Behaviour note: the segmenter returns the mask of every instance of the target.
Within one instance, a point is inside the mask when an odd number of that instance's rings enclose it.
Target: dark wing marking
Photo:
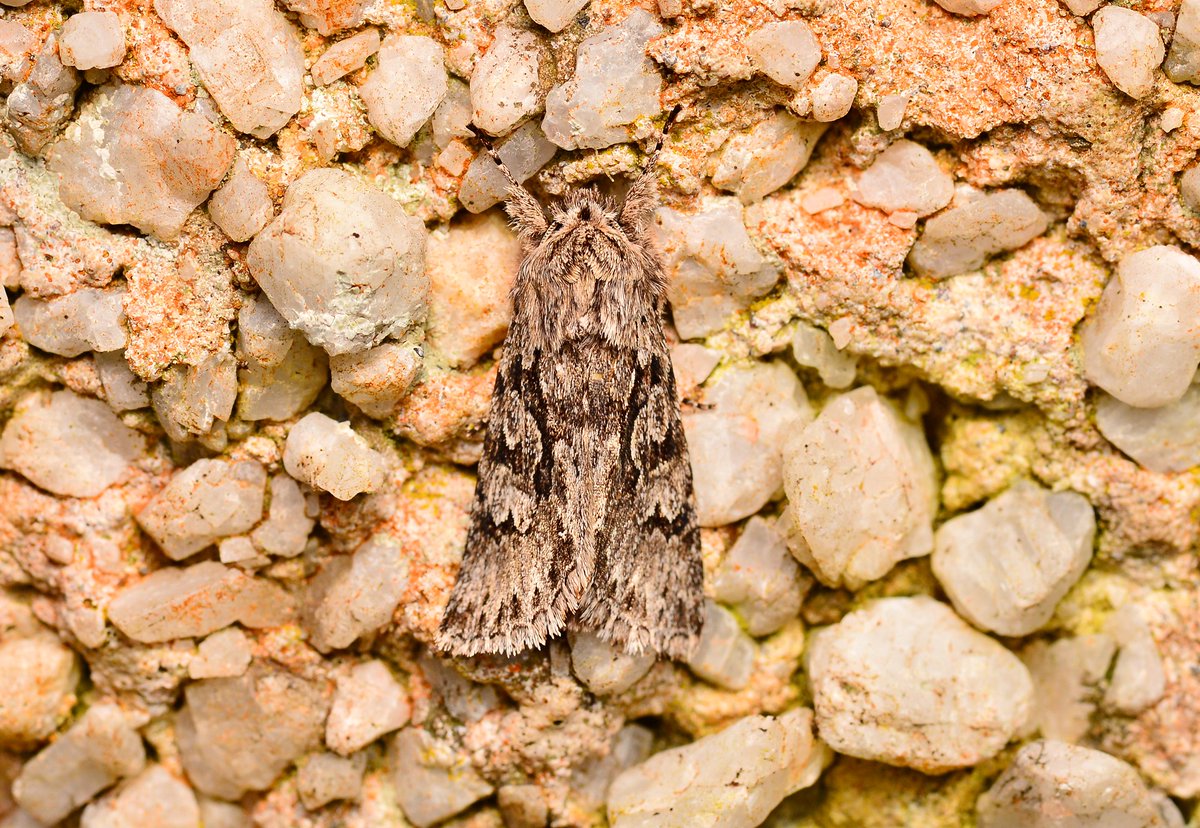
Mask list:
[[[628,377],[625,400],[614,400],[611,428],[619,444],[619,456],[608,483],[604,521],[599,527],[592,581],[578,613],[578,624],[633,653],[653,652],[684,660],[693,652],[703,621],[703,572],[689,456],[678,409],[670,361],[664,344],[659,350],[624,352],[614,370]]]

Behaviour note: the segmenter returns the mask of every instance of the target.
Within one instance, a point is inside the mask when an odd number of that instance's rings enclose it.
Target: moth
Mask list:
[[[589,189],[575,190],[545,209],[486,145],[508,181],[506,208],[525,254],[511,292],[513,316],[498,367],[462,564],[439,630],[437,647],[454,655],[513,654],[543,645],[569,628],[591,631],[630,654],[653,653],[683,660],[694,650],[703,622],[702,564],[691,469],[663,324],[666,308],[666,278],[647,231],[659,197],[654,164],[662,138],[650,161],[620,203]]]

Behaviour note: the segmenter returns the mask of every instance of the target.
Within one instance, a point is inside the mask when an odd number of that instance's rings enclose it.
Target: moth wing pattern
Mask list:
[[[694,650],[703,619],[703,572],[690,462],[679,412],[672,369],[658,319],[652,321],[659,332],[653,350],[625,353],[616,372],[628,377],[627,398],[617,405],[614,426],[619,454],[608,483],[604,523],[598,533],[592,579],[579,611],[577,624],[633,654],[651,652],[685,660]]]

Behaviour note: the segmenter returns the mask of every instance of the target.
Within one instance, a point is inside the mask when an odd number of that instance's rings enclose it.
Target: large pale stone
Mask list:
[[[1091,561],[1096,522],[1088,499],[1074,492],[1050,492],[1028,481],[1020,481],[980,509],[947,521],[937,530],[932,567],[959,614],[980,628],[1010,636],[1023,636],[1036,631],[1050,619],[1060,599],[1077,582]]]
[[[946,605],[925,596],[881,599],[843,617],[837,624],[814,633],[806,656],[819,732],[836,752],[935,774],[971,765],[997,754],[1024,725],[1033,702],[1031,677],[1023,664],[1003,646],[968,626]]]
[[[856,200],[863,204],[891,213],[905,211],[924,216],[937,211],[949,204],[954,194],[954,178],[940,167],[929,150],[919,144],[906,140],[900,140],[889,146],[858,178]]]
[[[110,68],[119,65],[125,57],[125,32],[119,16],[113,11],[86,11],[72,15],[64,22],[59,43],[59,54],[64,64],[81,70]]]
[[[1187,391],[1200,361],[1200,329],[1195,320],[1200,317],[1200,262],[1175,246],[1157,245],[1125,256],[1108,282],[1091,317],[1081,327],[1079,337],[1085,377],[1125,404],[1141,408],[1156,408],[1179,401]]]
[[[740,719],[720,732],[659,753],[621,773],[612,784],[607,797],[608,822],[615,828],[675,828],[679,826],[710,826],[714,828],[752,828],[761,824],[783,798],[815,783],[828,759],[828,750],[812,736],[812,711],[801,708],[778,717],[750,716]]]
[[[812,584],[812,579],[803,574],[787,547],[784,536],[772,524],[756,516],[749,520],[735,544],[727,552],[713,579],[713,598],[736,607],[750,635],[761,636],[774,632],[790,619],[797,616],[805,593]]]
[[[525,118],[538,110],[541,105],[541,86],[539,75],[543,54],[543,47],[538,37],[532,32],[504,25],[495,29],[493,42],[486,53],[476,64],[471,76],[470,89],[474,124],[491,135],[504,135]]]
[[[924,230],[909,253],[908,262],[918,275],[934,279],[946,278],[978,269],[992,256],[998,253],[1019,248],[1045,231],[1048,220],[1031,198],[1022,191],[1013,189],[988,194],[961,206],[953,207],[926,222]]]
[[[309,583],[302,614],[302,624],[309,633],[311,645],[323,652],[347,647],[362,635],[380,628],[391,621],[394,612],[408,588],[410,560],[404,549],[394,538],[381,534],[373,537],[360,546],[352,555],[333,557]]]
[[[757,201],[791,181],[807,163],[816,144],[827,128],[825,124],[809,121],[803,121],[784,111],[775,111],[747,132],[732,136],[723,147],[712,176],[712,184],[720,189],[735,193],[744,204]]]
[[[717,377],[706,390],[704,402],[712,408],[684,413],[683,421],[692,464],[698,516],[701,526],[719,526],[739,520],[755,513],[777,494],[783,483],[783,445],[788,436],[811,419],[811,411],[803,388],[793,372],[783,363],[752,363],[744,366],[732,366]]]
[[[392,34],[384,40],[378,53],[376,67],[360,88],[361,97],[366,105],[370,122],[383,137],[400,147],[407,146],[437,108],[448,90],[442,48],[434,39],[425,36]]]
[[[303,92],[304,57],[297,31],[269,0],[209,0],[203,4],[189,0],[155,0],[154,7],[160,17],[188,45],[192,64],[221,111],[237,130],[261,139],[268,138],[285,125],[300,108]]]
[[[184,559],[206,548],[221,538],[245,533],[262,517],[266,472],[258,462],[250,460],[232,462],[215,459],[202,459],[175,473],[171,480],[136,516],[140,525],[152,537],[167,556],[174,560]]]
[[[172,774],[159,764],[152,764],[140,773],[83,810],[80,821],[81,828],[200,828],[200,809],[195,795],[187,784]]]
[[[289,475],[314,488],[326,491],[341,500],[348,500],[361,493],[376,491],[382,484],[386,475],[386,463],[383,455],[370,448],[364,439],[355,433],[348,422],[338,422],[318,412],[311,412],[290,428],[284,450],[283,464]]]
[[[278,584],[268,579],[254,577],[235,567],[229,567],[215,561],[205,561],[186,568],[167,567],[156,571],[121,591],[108,607],[109,620],[124,634],[137,641],[152,643],[181,638],[204,636],[237,622],[252,628],[279,626],[290,620],[292,613],[292,599]]]
[[[1164,71],[1171,80],[1178,83],[1195,81],[1200,78],[1200,0],[1183,0],[1176,18],[1175,26],[1170,48],[1163,66]]]
[[[377,659],[356,665],[346,674],[339,677],[325,731],[325,741],[329,748],[344,757],[352,754],[384,735],[400,728],[408,722],[411,712],[411,706],[408,696],[385,663]]]
[[[1157,808],[1154,798],[1134,767],[1101,751],[1051,740],[1040,740],[1024,746],[1007,769],[977,801],[979,828],[1169,828]]]
[[[558,32],[565,28],[587,4],[589,0],[525,0],[524,4],[529,15],[535,22],[552,32]]]
[[[551,90],[547,97],[542,128],[550,141],[565,149],[600,148],[631,139],[633,125],[640,119],[654,117],[661,113],[660,95],[663,83],[653,62],[646,54],[647,43],[662,32],[662,27],[646,10],[634,9],[623,21],[583,40],[577,49],[575,71],[571,80]]]
[[[144,768],[146,753],[141,737],[130,726],[123,711],[113,703],[99,703],[91,706],[69,730],[27,762],[13,786],[13,797],[19,806],[43,824],[55,824],[120,778],[137,774]]]
[[[143,451],[143,439],[120,421],[108,406],[97,400],[81,397],[68,389],[48,394],[38,394],[26,397],[0,435],[0,466],[15,470],[35,484],[55,494],[73,497],[94,497],[118,481]]]
[[[410,822],[418,828],[427,828],[464,810],[472,804],[493,792],[492,786],[482,779],[470,764],[452,752],[444,742],[434,739],[427,731],[409,727],[393,737],[388,755],[388,764],[395,783],[399,805]]]
[[[101,88],[48,153],[47,167],[58,176],[60,198],[86,219],[107,224],[129,224],[168,241],[175,238],[189,215],[221,181],[234,158],[236,142],[198,112],[186,112],[159,91],[144,86],[112,85]]]
[[[357,407],[370,418],[385,418],[394,413],[398,403],[408,394],[422,366],[422,350],[414,345],[394,342],[385,342],[363,353],[346,354],[330,357],[331,385],[333,391]]]
[[[1151,93],[1159,66],[1163,61],[1165,51],[1158,24],[1150,18],[1130,9],[1115,5],[1107,5],[1092,16],[1097,63],[1117,88],[1136,99],[1145,98]]]
[[[176,732],[182,764],[196,790],[223,799],[236,799],[249,790],[265,790],[288,765],[318,745],[328,705],[319,685],[282,670],[257,665],[241,677],[210,679],[186,685],[186,703],[176,718]]]
[[[758,70],[776,82],[794,89],[802,87],[821,60],[821,47],[808,24],[800,20],[779,22],[768,22],[750,34],[745,41],[745,46]]]
[[[783,469],[789,504],[787,516],[789,545],[794,555],[826,585],[855,588],[885,575],[898,561],[927,554],[933,549],[932,521],[937,510],[937,482],[932,456],[921,430],[901,417],[872,387],[863,387],[830,399],[816,420],[790,441]]]
[[[708,202],[702,212],[692,215],[682,214],[669,207],[661,207],[656,211],[650,232],[661,255],[669,280],[668,292],[675,326],[683,340],[702,337],[719,331],[736,314],[772,288],[778,280],[778,270],[765,259],[754,246],[743,222],[743,209],[736,199],[724,198]]]
[[[460,367],[472,364],[502,340],[511,318],[512,309],[509,294],[522,257],[520,242],[499,210],[477,216],[469,216],[453,223],[444,231],[431,234],[426,251],[427,270],[431,285],[428,330],[430,346],[437,351],[452,365]]]
[[[246,261],[271,303],[293,328],[301,330],[312,343],[323,347],[331,354],[363,351],[423,320],[428,282],[424,272],[425,230],[421,220],[408,216],[398,202],[341,170],[325,168],[308,172],[288,189],[280,214],[251,243]]]
[[[29,749],[51,736],[70,712],[77,699],[76,689],[80,679],[79,658],[52,634],[37,634],[27,638],[6,638],[0,641],[0,676],[6,677],[4,691],[0,696],[0,747],[21,750]]]

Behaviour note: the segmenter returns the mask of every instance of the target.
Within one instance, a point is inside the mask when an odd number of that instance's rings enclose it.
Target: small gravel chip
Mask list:
[[[557,33],[566,27],[586,6],[589,0],[525,0],[525,7],[530,17],[536,22],[550,31]]]
[[[535,121],[527,121],[497,145],[497,151],[502,161],[517,180],[523,182],[539,170],[552,159],[557,150],[556,144],[550,142]],[[470,164],[461,182],[458,197],[463,206],[471,213],[479,213],[500,202],[505,196],[508,184],[506,179],[488,153],[480,151]]]
[[[299,766],[296,778],[297,788],[301,801],[308,810],[313,811],[334,800],[351,800],[357,798],[361,790],[367,757],[365,753],[360,753],[346,759],[328,752],[313,754]]]
[[[95,11],[75,13],[64,22],[59,41],[59,54],[64,64],[81,70],[110,68],[119,65],[124,59],[126,51],[124,29],[118,15],[110,11]]]
[[[409,392],[422,364],[421,350],[412,345],[388,341],[365,352],[331,357],[330,362],[332,390],[369,417],[384,418],[394,413],[397,405]]]
[[[600,696],[624,692],[646,674],[655,663],[655,655],[649,652],[633,657],[590,632],[580,631],[570,636],[572,670],[594,695]]]
[[[370,28],[331,45],[313,65],[310,71],[315,86],[325,86],[362,67],[370,56],[378,52],[381,46],[381,40],[378,30]]]
[[[809,26],[803,20],[770,22],[750,34],[745,41],[745,46],[756,68],[776,82],[794,89],[801,89],[821,60],[821,47]]]
[[[199,679],[238,676],[242,675],[249,666],[252,659],[252,645],[244,632],[235,627],[229,627],[211,634],[199,644],[197,656],[188,664],[189,676],[193,679]]]
[[[70,293],[45,299],[38,299],[26,293],[21,295],[14,304],[12,310],[23,339],[36,348],[61,356],[75,357],[89,350],[103,352],[124,349],[128,336],[125,326],[124,302],[128,293],[122,284],[102,288],[80,287]]]
[[[839,189],[831,187],[824,187],[806,193],[801,200],[801,206],[804,211],[811,215],[841,206],[845,203],[845,198]]]
[[[234,164],[228,179],[212,196],[209,203],[209,213],[214,223],[234,241],[239,242],[247,241],[259,232],[273,216],[273,204],[268,193],[267,186],[251,172],[243,159],[239,158]]]
[[[828,74],[812,92],[812,115],[818,122],[830,122],[838,120],[848,114],[853,104],[858,88],[858,83],[854,78],[839,74]]]
[[[262,515],[266,474],[263,466],[254,460],[232,461],[217,459],[201,459],[175,473],[168,484],[136,514],[137,521],[171,560],[181,560],[201,551],[221,538],[245,533],[259,521]]]
[[[408,589],[410,559],[397,540],[382,533],[366,541],[350,556],[338,556],[329,561],[309,583],[305,593],[301,616],[301,625],[309,632],[311,645],[321,652],[347,647],[361,636],[380,628],[391,621],[393,613]]]
[[[1145,15],[1117,5],[1107,5],[1092,16],[1097,62],[1113,84],[1124,93],[1138,100],[1146,97],[1152,92],[1158,68],[1163,62],[1165,52],[1158,24]]]
[[[284,466],[290,476],[321,491],[327,491],[340,500],[349,500],[360,493],[375,491],[381,486],[386,474],[386,463],[383,455],[370,448],[366,441],[352,430],[348,422],[338,422],[318,412],[311,412],[295,424],[289,431],[284,450]]]
[[[1179,184],[1181,201],[1185,207],[1200,214],[1200,166],[1189,168],[1181,177]]]
[[[343,756],[348,756],[365,747],[380,737],[404,726],[410,719],[411,705],[408,695],[384,662],[377,659],[354,665],[349,672],[338,677],[325,732],[325,743],[330,749]]]
[[[907,261],[918,275],[934,279],[942,279],[979,269],[991,255],[1019,248],[1043,233],[1048,225],[1048,219],[1033,200],[1021,190],[1011,189],[991,193],[961,206],[953,207],[927,221],[921,235],[910,251]]]
[[[200,811],[196,796],[188,784],[174,775],[159,764],[152,764],[135,777],[123,783],[111,792],[84,808],[79,821],[80,828],[133,828],[137,826],[160,828],[196,828],[200,823]]]
[[[1177,16],[1170,48],[1162,67],[1169,79],[1177,83],[1190,82],[1195,83],[1200,77],[1200,0],[1183,0]]]
[[[816,369],[823,383],[830,388],[843,389],[852,385],[857,373],[857,358],[838,349],[829,332],[802,322],[797,325],[791,341],[792,355],[799,365]]]
[[[1003,0],[937,0],[938,5],[947,11],[962,16],[974,16],[985,15],[1000,5]]]
[[[897,129],[901,126],[910,98],[909,94],[890,94],[882,97],[877,105],[876,112],[877,122],[881,130],[889,131]]]
[[[912,212],[920,216],[928,215],[948,205],[954,196],[954,177],[941,168],[931,153],[924,146],[908,140],[900,140],[888,146],[858,178],[855,200],[862,204],[880,209],[888,213]]]
[[[742,202],[748,204],[759,200],[790,182],[807,164],[817,143],[827,128],[825,124],[801,120],[784,111],[776,111],[746,132],[734,135],[725,143],[712,176],[712,184],[718,188],[736,194]]]
[[[724,556],[712,582],[712,594],[715,599],[734,606],[752,636],[759,637],[773,633],[798,615],[805,593],[812,585],[812,579],[803,573],[788,549],[784,536],[773,524],[755,515],[746,524],[737,540]]]
[[[715,602],[706,599],[704,626],[694,653],[688,661],[688,666],[698,677],[729,690],[739,690],[745,688],[749,682],[757,653],[757,645],[742,629],[733,614]]]
[[[407,819],[418,828],[427,828],[463,811],[475,802],[492,794],[494,790],[476,771],[466,758],[458,755],[444,742],[437,739],[424,729],[409,727],[393,737],[388,754],[388,766],[392,774],[400,807]]]
[[[378,63],[367,79],[359,88],[371,124],[384,138],[400,147],[406,147],[437,108],[447,91],[447,79],[441,45],[429,37],[417,35],[393,35],[386,37],[378,51]]]

